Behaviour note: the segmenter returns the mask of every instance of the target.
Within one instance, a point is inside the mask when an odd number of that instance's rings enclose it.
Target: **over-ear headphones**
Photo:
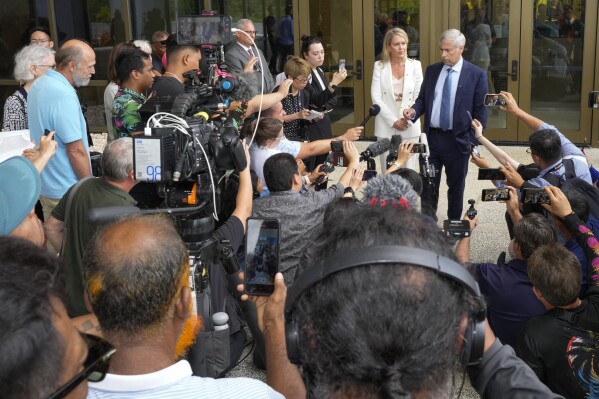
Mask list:
[[[288,358],[292,363],[301,365],[299,338],[299,329],[293,319],[295,303],[304,292],[333,274],[356,267],[367,265],[386,264],[405,264],[423,267],[434,270],[442,276],[454,281],[474,296],[481,305],[477,312],[469,315],[467,328],[464,334],[462,350],[460,354],[460,362],[464,365],[473,365],[480,362],[484,353],[485,323],[486,311],[478,284],[470,273],[462,266],[456,262],[433,252],[417,248],[390,245],[355,249],[338,252],[304,271],[288,292],[284,311],[285,319],[286,343]]]

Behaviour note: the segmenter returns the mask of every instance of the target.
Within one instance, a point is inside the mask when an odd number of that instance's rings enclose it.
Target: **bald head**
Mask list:
[[[74,39],[65,42],[56,54],[55,58],[57,67],[57,71],[64,75],[71,84],[76,87],[86,86],[95,72],[95,68],[96,58],[94,50],[88,44],[80,40]]]

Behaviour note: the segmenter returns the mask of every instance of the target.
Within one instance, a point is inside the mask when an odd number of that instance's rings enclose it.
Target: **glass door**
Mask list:
[[[365,88],[364,54],[363,41],[367,41],[365,32],[363,38],[363,2],[356,0],[347,1],[329,0],[309,0],[301,2],[302,8],[296,5],[299,16],[299,28],[301,33],[319,37],[325,50],[325,59],[322,68],[329,78],[339,69],[339,61],[344,60],[349,76],[336,90],[337,106],[330,114],[333,125],[333,135],[341,134],[349,128],[358,125],[364,117],[365,97],[369,95],[369,87]],[[367,124],[367,135],[373,135],[374,124]],[[296,46],[296,53],[299,53],[299,46]]]
[[[578,143],[591,142],[591,112],[587,105],[587,93],[592,90],[596,39],[597,3],[584,0],[461,0],[459,26],[467,39],[464,58],[487,71],[490,92],[509,91],[516,99],[520,107],[535,116],[557,127],[573,141]],[[486,134],[492,140],[510,142],[527,142],[530,131],[524,124],[496,109],[490,109]]]

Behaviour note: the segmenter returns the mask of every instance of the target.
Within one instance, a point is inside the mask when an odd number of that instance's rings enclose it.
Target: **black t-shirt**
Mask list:
[[[217,238],[229,240],[231,246],[234,252],[236,253],[243,241],[245,235],[244,230],[243,224],[240,219],[235,216],[231,216],[222,226],[215,230],[214,234]]]
[[[156,99],[157,98],[169,96],[174,99],[179,95],[185,93],[185,89],[183,84],[176,78],[168,76],[163,76],[158,78],[154,84],[152,91],[155,92]]]
[[[543,382],[554,392],[568,398],[585,398],[599,386],[599,378],[593,369],[597,363],[598,359],[599,332],[588,331],[584,328],[560,319],[554,316],[554,310],[543,315],[535,317],[526,322],[518,337],[518,356],[526,362]],[[580,318],[599,323],[599,287],[593,285],[587,292],[580,306],[568,310]]]

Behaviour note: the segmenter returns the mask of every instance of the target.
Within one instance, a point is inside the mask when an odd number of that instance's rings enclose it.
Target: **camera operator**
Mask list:
[[[382,264],[388,258],[375,252],[375,246],[400,245],[433,252],[436,257],[453,258],[451,249],[439,234],[437,227],[426,222],[419,213],[392,207],[349,207],[329,229],[317,259],[322,260],[323,270],[317,263],[305,273],[327,274],[311,286],[286,288],[280,273],[275,280],[275,291],[271,297],[251,297],[258,307],[266,341],[268,384],[289,398],[312,397],[449,397],[456,389],[454,378],[460,353],[473,344],[464,339],[467,324],[484,316],[484,301],[446,274],[407,262]],[[468,366],[467,371],[474,387],[482,397],[516,398],[521,397],[556,398],[506,344],[502,345],[487,324],[478,348],[483,353],[481,364]],[[298,368],[287,359],[290,348],[285,336],[286,330],[297,327],[296,356],[301,364],[307,386],[303,386]],[[327,267],[352,261],[357,251],[369,254],[360,265],[328,275]]]
[[[165,97],[170,96],[173,100],[179,95],[185,93],[185,78],[183,74],[189,71],[195,70],[200,68],[201,52],[199,47],[191,45],[178,45],[175,34],[171,34],[166,40],[166,48],[167,64],[166,69],[162,76],[157,79],[152,89],[156,97]]]
[[[488,306],[487,310],[489,322],[495,333],[502,343],[516,347],[516,336],[523,323],[532,317],[545,313],[544,306],[533,293],[531,283],[527,273],[527,262],[534,250],[543,245],[558,245],[556,231],[546,218],[535,212],[524,216],[514,224],[513,256],[509,262],[505,263],[502,255],[498,260],[498,264],[488,263],[470,263],[470,248],[471,236],[463,237],[458,243],[455,250],[456,258],[465,265],[478,282],[482,294],[487,298]],[[469,220],[471,233],[477,225],[478,216],[471,220],[465,213],[464,220]],[[513,201],[515,189],[510,197]]]

